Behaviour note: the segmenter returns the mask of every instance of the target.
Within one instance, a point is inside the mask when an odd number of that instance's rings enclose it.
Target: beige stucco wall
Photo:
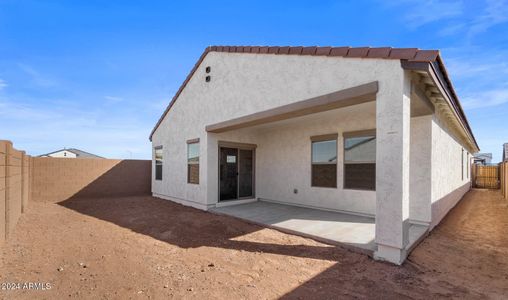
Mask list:
[[[459,140],[454,137],[444,119],[439,114],[424,116],[411,119],[410,194],[410,219],[413,221],[434,226],[445,216],[470,188],[471,175],[467,157],[472,156]],[[462,157],[462,150],[465,151]]]
[[[343,189],[343,132],[371,129],[375,129],[375,101],[309,117],[297,123],[291,123],[284,127],[271,129],[264,134],[265,138],[257,151],[260,163],[258,168],[259,176],[258,181],[259,197],[267,199],[298,204],[366,214],[374,215],[376,207],[375,198],[375,191],[368,191]],[[329,134],[338,132],[339,136],[337,143],[337,188],[311,187],[311,144],[310,137],[316,135]],[[293,189],[298,189],[298,193],[294,194]]]
[[[207,56],[176,102],[152,137],[153,146],[163,146],[164,163],[163,168],[163,181],[152,180],[152,191],[155,195],[203,208],[217,202],[217,137],[206,133],[205,126],[260,111],[299,101],[378,80],[380,88],[378,96],[390,97],[400,90],[400,79],[403,73],[399,60],[383,60],[330,57],[255,54],[210,52]],[[186,184],[186,140],[200,137],[200,185]],[[306,201],[319,204],[332,203],[331,198],[339,195],[323,191],[331,199],[325,200],[322,194],[318,197],[305,197]],[[362,193],[350,192],[348,196],[349,200],[336,199],[344,201],[372,201],[373,196],[367,196]],[[319,131],[330,131],[327,124],[320,130],[316,127],[301,134],[301,143],[309,144],[308,135]],[[253,142],[256,137],[247,135],[243,136],[238,135],[237,142]],[[274,190],[266,194],[272,198],[282,197],[284,192]],[[303,201],[305,192],[298,194],[298,200],[293,196],[283,196],[293,201]],[[357,208],[363,212],[373,213],[373,208]],[[211,66],[211,74],[205,74],[205,66]],[[309,157],[300,164],[309,167]],[[264,183],[258,183],[259,196]],[[206,75],[211,75],[210,83],[205,82]],[[302,152],[294,154],[303,158],[306,154]],[[288,138],[292,132],[286,131]],[[260,165],[257,171],[263,170]],[[282,132],[281,138],[286,138]]]
[[[410,161],[410,181],[409,188],[410,192],[409,217],[412,222],[427,224],[431,222],[431,207],[432,167],[432,115],[411,118],[411,124]]]
[[[371,215],[375,214],[375,191],[348,190],[343,189],[343,132],[371,129],[375,128],[375,101],[363,104],[349,107],[264,125],[238,131],[209,135],[209,139],[250,143],[256,144],[256,197],[266,200],[282,202],[305,206],[309,206]],[[337,188],[311,187],[311,136],[333,133],[339,134],[337,146]],[[217,158],[212,158],[216,164],[210,165],[210,195],[211,203],[216,203],[218,194],[217,183]],[[217,149],[211,155],[216,157]],[[299,190],[295,195],[294,189]]]
[[[432,209],[432,214],[431,227],[435,226],[446,214],[462,197],[470,188],[471,177],[467,167],[467,158],[468,150],[462,146],[460,142],[451,134],[443,118],[439,114],[435,114],[432,121],[432,191],[431,195]],[[462,149],[464,149],[464,154],[462,157]],[[471,152],[468,156],[471,157]]]

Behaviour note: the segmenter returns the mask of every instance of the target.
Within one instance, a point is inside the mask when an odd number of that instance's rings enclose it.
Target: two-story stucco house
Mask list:
[[[438,51],[411,48],[289,47],[232,47],[214,46],[206,49],[166,109],[150,135],[153,147],[153,166],[152,191],[155,196],[205,210],[222,205],[243,203],[251,201],[265,201],[332,211],[375,218],[375,258],[401,264],[408,251],[408,227],[416,223],[431,230],[470,188],[470,159],[479,149]]]

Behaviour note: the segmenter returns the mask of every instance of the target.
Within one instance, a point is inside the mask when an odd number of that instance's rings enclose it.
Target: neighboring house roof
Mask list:
[[[258,54],[301,55],[322,56],[354,58],[394,59],[414,63],[421,63],[430,64],[430,66],[424,65],[408,65],[403,67],[410,69],[416,69],[423,70],[431,69],[439,74],[438,78],[446,93],[450,93],[451,104],[477,149],[479,148],[458,98],[452,84],[438,50],[421,50],[417,48],[365,47],[321,47],[315,46],[307,47],[297,46],[299,47],[286,46],[282,47],[274,46],[211,46],[206,48],[172,99],[150,134],[149,140],[152,140],[152,136],[183,90],[201,63],[209,52],[249,53]]]
[[[505,143],[503,146],[503,161],[508,161],[508,143]]]
[[[492,159],[492,153],[477,153],[473,155],[475,156],[473,157],[478,158],[487,158]]]
[[[477,153],[475,154],[474,155],[474,161],[477,162],[482,162],[486,164],[490,164],[492,160],[492,153]]]
[[[39,157],[48,156],[52,154],[57,153],[63,151],[67,151],[75,154],[77,156],[75,157],[84,158],[105,158],[85,151],[73,148],[65,148],[63,149],[62,149],[45,154],[39,155]]]

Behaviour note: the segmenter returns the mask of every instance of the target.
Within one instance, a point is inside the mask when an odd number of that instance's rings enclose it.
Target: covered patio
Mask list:
[[[375,218],[332,211],[309,208],[264,201],[258,201],[249,203],[214,208],[209,210],[214,213],[231,216],[253,223],[282,231],[288,233],[294,234],[310,238],[327,243],[337,245],[362,253],[372,256],[377,249],[375,241]],[[411,224],[409,228],[409,240],[408,249],[413,248],[426,235],[428,227],[423,225]]]
[[[413,92],[409,95],[413,101],[406,101],[407,108],[394,111],[391,98],[384,99],[383,93],[378,93],[378,81],[369,83],[345,89],[234,119],[207,125],[207,147],[214,150],[208,152],[207,158],[209,195],[208,209],[216,213],[228,215],[261,225],[352,249],[377,258],[400,264],[418,241],[428,232],[428,225],[421,211],[419,203],[425,199],[416,195],[410,197],[409,188],[402,189],[411,179],[411,194],[425,188],[427,176],[426,168],[413,168],[409,173],[409,164],[425,158],[432,144],[426,142],[432,116],[431,105]],[[402,131],[404,135],[392,141],[393,135]],[[404,124],[399,123],[400,114],[404,116]],[[386,135],[381,139],[377,138],[382,132]],[[409,141],[414,138],[411,148]]]

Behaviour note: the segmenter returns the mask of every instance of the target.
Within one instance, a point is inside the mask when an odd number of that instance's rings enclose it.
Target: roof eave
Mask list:
[[[463,128],[475,147],[474,152],[481,151],[474,136],[466,116],[455,91],[452,85],[441,58],[439,55],[434,62],[430,61],[415,61],[401,60],[401,64],[403,68],[409,70],[426,72],[432,79],[434,83],[442,93],[441,93],[448,104],[452,109]]]
[[[207,47],[201,55],[200,57],[194,66],[191,70],[182,84],[171,100],[169,104],[161,116],[152,130],[149,137],[149,140],[152,141],[152,139],[153,135],[171,108],[174,104],[176,100],[182,92],[202,62],[206,56],[212,49],[214,47]]]

